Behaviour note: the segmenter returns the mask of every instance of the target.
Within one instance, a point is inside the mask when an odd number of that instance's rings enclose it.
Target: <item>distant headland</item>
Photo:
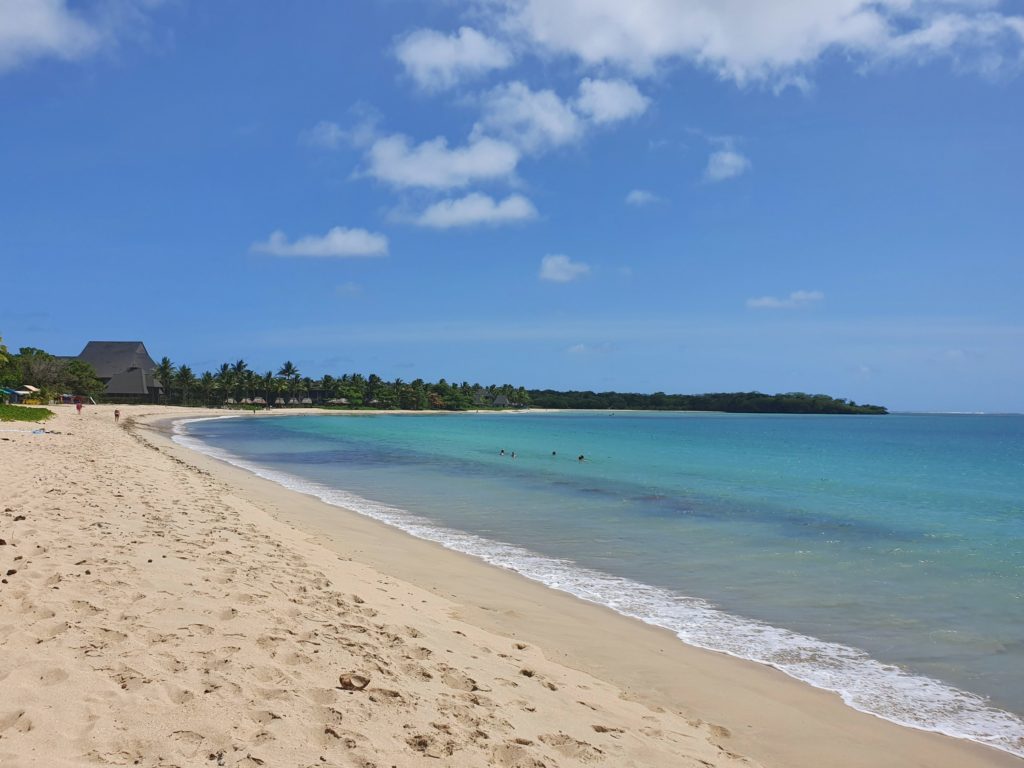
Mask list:
[[[43,404],[69,395],[113,403],[141,402],[230,408],[317,407],[344,409],[446,410],[454,411],[522,408],[610,410],[703,411],[738,413],[827,414],[887,414],[887,408],[821,394],[794,392],[770,395],[758,392],[686,394],[562,391],[476,383],[395,379],[390,382],[374,374],[349,373],[315,378],[306,377],[288,360],[276,371],[258,372],[241,359],[198,374],[186,364],[175,364],[166,356],[156,363],[141,341],[90,341],[78,356],[58,357],[31,346],[0,355],[0,386],[11,401],[36,400]]]

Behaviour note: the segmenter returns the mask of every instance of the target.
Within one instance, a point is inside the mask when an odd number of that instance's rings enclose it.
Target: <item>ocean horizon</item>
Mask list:
[[[895,413],[885,416],[813,416],[604,411],[500,414],[357,415],[287,414],[288,418],[229,417],[178,422],[176,441],[298,490],[675,633],[683,642],[771,665],[816,687],[836,692],[852,707],[901,724],[974,740],[1024,757],[1024,417],[1014,414]]]

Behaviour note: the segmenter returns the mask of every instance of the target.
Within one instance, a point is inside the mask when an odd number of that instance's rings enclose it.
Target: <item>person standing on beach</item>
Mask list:
[[[116,425],[119,421],[120,413],[119,409],[115,409],[114,414],[114,419]]]
[[[77,401],[76,402],[76,410],[79,416],[81,415],[82,409],[83,406],[81,401],[79,400]]]

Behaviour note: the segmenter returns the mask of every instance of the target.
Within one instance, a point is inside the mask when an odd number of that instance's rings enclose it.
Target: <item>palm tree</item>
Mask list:
[[[234,388],[234,395],[238,401],[243,397],[243,393],[245,386],[245,378],[249,371],[248,366],[244,359],[240,359],[231,365],[232,381]]]
[[[268,370],[261,379],[260,385],[263,392],[263,395],[269,405],[273,405],[278,387],[278,383],[272,371]]]
[[[214,375],[209,371],[204,371],[199,380],[198,387],[202,396],[203,404],[208,406],[213,398],[213,393],[216,387],[216,380]]]
[[[320,382],[321,394],[320,401],[322,402],[333,398],[337,396],[337,380],[332,376],[328,374],[323,376]]]
[[[259,385],[261,377],[252,370],[245,370],[243,375],[244,385],[244,389],[247,397],[254,397]]]
[[[165,402],[169,399],[172,385],[176,373],[176,369],[169,357],[164,356],[159,363],[154,371],[154,376],[161,385],[163,389],[163,395]]]
[[[223,363],[215,374],[216,384],[222,402],[233,394],[234,374],[231,364]]]
[[[289,360],[284,363],[277,374],[282,377],[288,382],[289,388],[289,396],[294,398],[296,385],[300,377],[300,373],[296,366]]]
[[[179,367],[177,374],[177,383],[181,390],[181,405],[188,405],[188,398],[189,390],[196,384],[196,378],[191,368],[185,364]]]
[[[364,386],[364,403],[368,404],[375,399],[382,393],[380,391],[383,381],[377,374],[370,374],[366,379]]]

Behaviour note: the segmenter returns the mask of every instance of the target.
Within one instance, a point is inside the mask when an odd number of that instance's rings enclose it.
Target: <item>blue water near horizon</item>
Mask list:
[[[799,679],[839,693],[852,706],[894,721],[980,741],[1024,757],[1024,415],[802,416],[616,412],[506,414],[244,417],[190,422],[178,440],[301,490],[672,631],[683,641],[776,666]]]

